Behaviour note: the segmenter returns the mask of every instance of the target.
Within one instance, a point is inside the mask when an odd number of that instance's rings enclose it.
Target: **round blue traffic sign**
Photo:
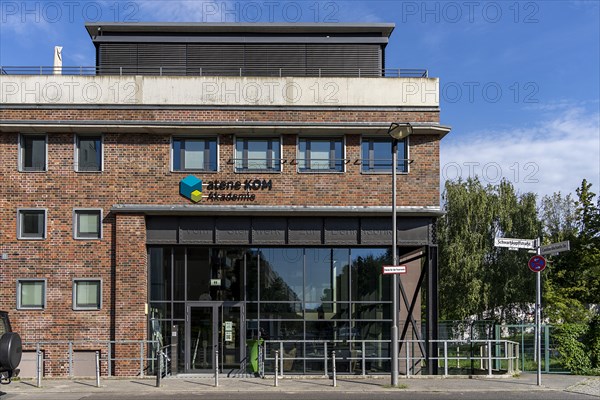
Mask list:
[[[534,272],[539,272],[543,271],[546,267],[546,260],[543,256],[539,255],[531,257],[531,258],[528,263],[529,269],[533,271]]]

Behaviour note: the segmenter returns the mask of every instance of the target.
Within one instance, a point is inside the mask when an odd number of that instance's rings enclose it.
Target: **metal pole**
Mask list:
[[[144,342],[141,342],[140,345],[140,376],[143,377],[144,377]]]
[[[332,351],[332,367],[333,383],[333,387],[337,387],[336,368],[336,360],[335,351]]]
[[[215,371],[214,378],[215,384],[214,382],[215,387],[218,387],[219,385],[219,352],[217,348],[215,351]]]
[[[277,387],[278,387],[278,379],[279,373],[278,369],[279,357],[279,352],[277,349],[275,352],[275,361],[274,386]]]
[[[391,349],[391,385],[395,388],[398,384],[398,357],[399,353],[398,340],[398,301],[397,296],[398,278],[398,274],[393,274],[392,292],[393,310],[393,321],[391,335],[392,344]],[[397,190],[396,183],[397,177],[397,153],[398,139],[394,138],[392,148],[392,242],[392,255],[393,265],[397,265],[397,210],[396,198]]]
[[[43,354],[38,348],[37,353],[37,360],[36,364],[37,376],[37,387],[39,388],[43,387],[41,385],[41,379],[43,367]]]
[[[324,342],[324,375],[327,376],[328,374],[328,365],[327,367],[328,359],[328,355],[327,342]]]
[[[96,377],[96,387],[100,388],[100,354],[97,350],[95,353],[95,357]]]
[[[72,342],[69,342],[68,345],[68,353],[69,373],[69,377],[72,378],[73,378],[73,346]]]
[[[535,309],[536,323],[536,335],[537,371],[537,386],[541,386],[541,328],[540,330],[541,318],[540,310],[541,304],[541,273],[539,270],[536,274],[536,305]],[[539,237],[536,242],[536,254],[539,255],[541,254],[540,244],[541,240]]]
[[[488,340],[487,357],[488,355],[488,374],[491,378],[492,374],[492,345],[490,340]]]
[[[411,362],[410,357],[410,347],[408,343],[408,342],[405,343],[406,355],[406,377],[408,378],[410,375]]]
[[[444,341],[444,375],[447,376],[448,374],[448,349],[447,345],[448,345],[447,341]]]
[[[107,374],[109,378],[112,374],[112,344],[113,343],[109,342],[107,348]]]
[[[283,377],[283,376],[284,370],[283,372],[284,366],[284,355],[283,346],[283,342],[280,342],[280,364],[279,368],[281,375],[279,376]]]
[[[362,341],[362,375],[365,376],[366,374],[366,348],[365,343],[366,342]]]
[[[162,372],[162,354],[160,350],[159,350],[157,354],[157,364],[158,362],[157,368],[156,383],[156,387],[160,387],[161,386]]]

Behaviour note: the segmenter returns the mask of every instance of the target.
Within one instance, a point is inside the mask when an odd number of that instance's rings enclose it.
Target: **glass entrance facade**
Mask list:
[[[245,341],[260,337],[268,341],[283,340],[285,353],[299,360],[286,363],[284,369],[291,372],[306,373],[323,367],[304,359],[315,351],[316,342],[343,340],[387,341],[390,337],[391,319],[391,277],[381,275],[381,266],[392,263],[390,251],[385,248],[325,248],[321,247],[285,248],[152,246],[148,248],[149,262],[149,293],[151,338],[162,340],[164,345],[169,344],[175,330],[178,340],[178,372],[191,372],[212,369],[214,364],[213,354],[216,345],[219,350],[219,362],[224,370],[237,368],[246,355]],[[390,369],[386,360],[369,366],[369,370],[382,371]],[[381,357],[388,357],[387,342],[376,347]],[[347,366],[342,368],[352,369],[349,361]]]

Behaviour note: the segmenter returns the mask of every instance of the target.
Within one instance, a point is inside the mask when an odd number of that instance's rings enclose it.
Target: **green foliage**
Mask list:
[[[592,365],[584,344],[582,339],[587,332],[588,326],[584,324],[577,324],[565,323],[556,327],[555,338],[557,349],[562,356],[563,364],[567,369],[574,373],[579,374],[584,373],[590,369]]]
[[[537,237],[542,227],[537,219],[536,199],[534,194],[517,195],[512,184],[506,181],[501,182],[498,186],[483,186],[478,178],[465,181],[447,182],[444,194],[446,215],[438,222],[438,237],[440,253],[440,294],[441,314],[444,319],[460,320],[476,314],[479,319],[490,318],[500,321],[511,321],[534,298],[534,277],[527,269],[527,254],[523,252],[511,252],[494,247],[494,238],[499,235],[510,237]]]
[[[441,319],[463,320],[474,316],[478,319],[493,319],[500,323],[518,320],[534,301],[535,275],[526,267],[530,254],[524,251],[512,251],[494,247],[494,237],[498,236],[530,239],[541,237],[544,244],[570,240],[571,251],[548,257],[548,268],[541,274],[543,283],[542,318],[558,325],[559,333],[557,337],[560,352],[565,358],[565,366],[577,373],[600,373],[600,315],[593,315],[591,304],[600,304],[600,201],[591,190],[591,184],[584,180],[576,191],[576,198],[558,193],[542,198],[539,209],[533,193],[518,194],[510,182],[502,181],[498,186],[484,185],[475,177],[464,181],[446,182],[443,198],[445,215],[438,220],[440,311]]]

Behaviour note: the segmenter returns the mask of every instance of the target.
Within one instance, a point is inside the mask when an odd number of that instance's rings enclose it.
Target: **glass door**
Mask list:
[[[217,307],[213,305],[199,306],[194,306],[188,305],[186,312],[186,359],[185,363],[187,372],[210,372],[214,371],[214,359],[215,347],[218,343],[217,337],[216,326]]]
[[[232,305],[224,305],[220,307],[219,324],[219,351],[221,368],[224,373],[235,372],[241,369],[241,364],[245,356],[245,333],[242,308],[240,304]]]

